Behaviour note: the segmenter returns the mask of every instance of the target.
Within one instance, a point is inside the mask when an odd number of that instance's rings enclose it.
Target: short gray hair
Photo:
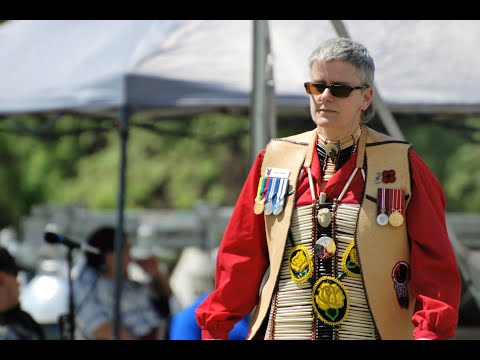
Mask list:
[[[355,66],[362,85],[373,86],[375,67],[373,59],[364,45],[348,38],[338,37],[329,39],[320,44],[310,55],[308,59],[309,70],[316,62],[324,62],[332,60],[340,60],[348,62]],[[362,112],[362,122],[366,123],[372,119],[374,115],[374,108],[372,102],[369,107]]]

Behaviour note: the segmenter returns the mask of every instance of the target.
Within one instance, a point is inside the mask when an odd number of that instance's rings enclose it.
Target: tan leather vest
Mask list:
[[[406,199],[405,208],[411,196],[411,179],[408,152],[411,145],[395,139],[364,126],[359,140],[357,166],[364,169],[366,182],[357,224],[356,246],[367,300],[375,325],[381,339],[413,339],[413,328],[412,319],[415,297],[409,288],[409,305],[407,310],[398,305],[392,274],[393,267],[400,261],[410,262],[409,242],[407,234],[406,221],[398,227],[389,226],[381,226],[376,223],[377,207],[376,200],[378,187],[405,190]],[[288,195],[282,213],[277,216],[265,216],[265,223],[270,264],[269,273],[260,292],[260,298],[253,314],[248,339],[254,338],[267,315],[277,282],[296,198],[297,184],[305,159],[309,163],[315,147],[315,130],[280,139],[272,139],[267,146],[262,165],[262,175],[267,167],[286,168],[290,170]],[[375,175],[394,168],[396,175],[396,182],[387,184],[379,184],[375,182]]]

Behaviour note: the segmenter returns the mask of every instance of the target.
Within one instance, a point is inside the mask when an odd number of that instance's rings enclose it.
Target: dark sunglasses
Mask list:
[[[353,90],[361,89],[365,89],[369,87],[368,85],[357,86],[353,87],[348,85],[342,84],[332,84],[328,85],[322,82],[305,82],[304,84],[307,94],[322,94],[325,90],[325,89],[329,88],[332,95],[336,97],[344,98],[348,97]]]

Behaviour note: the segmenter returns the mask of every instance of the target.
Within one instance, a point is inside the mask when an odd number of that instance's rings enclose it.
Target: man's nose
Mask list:
[[[332,92],[331,94],[331,90],[330,88],[326,88],[320,95],[320,99],[329,99],[333,97]]]

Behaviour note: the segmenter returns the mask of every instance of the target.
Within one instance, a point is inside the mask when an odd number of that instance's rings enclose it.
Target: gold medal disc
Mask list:
[[[403,215],[397,210],[395,210],[390,214],[389,219],[389,223],[393,226],[397,227],[401,225],[403,225],[402,224],[404,220]]]
[[[254,213],[257,215],[259,215],[263,213],[264,209],[264,199],[259,200],[257,199],[255,200],[254,209]]]

